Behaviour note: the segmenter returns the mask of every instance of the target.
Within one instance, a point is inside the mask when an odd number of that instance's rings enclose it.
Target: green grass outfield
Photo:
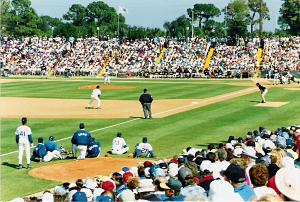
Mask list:
[[[173,115],[165,118],[148,120],[138,119],[29,119],[28,122],[33,132],[35,144],[39,135],[47,139],[49,135],[53,135],[58,139],[69,137],[76,131],[80,122],[85,122],[88,130],[92,131],[128,121],[124,124],[91,133],[102,143],[102,152],[103,156],[110,148],[112,140],[118,131],[122,131],[125,139],[133,152],[136,143],[141,141],[143,136],[147,136],[158,157],[168,157],[180,153],[182,149],[188,146],[197,147],[202,147],[210,143],[216,143],[226,140],[230,134],[236,137],[245,135],[247,131],[263,126],[271,129],[296,123],[300,123],[300,91],[291,91],[277,88],[269,90],[267,101],[275,101],[290,102],[286,105],[278,108],[253,107],[260,98],[259,92]],[[145,80],[121,80],[113,81],[112,85],[123,86],[134,86],[138,88],[132,90],[108,91],[103,92],[103,99],[122,99],[126,100],[137,99],[143,88],[148,88],[155,99],[205,98],[247,88],[222,84],[216,84],[216,80]],[[81,80],[47,79],[49,80],[25,81],[1,84],[1,96],[20,97],[78,98],[89,98],[91,90],[79,90],[79,86],[98,84],[97,80],[91,79]],[[34,178],[27,175],[27,170],[16,170],[17,160],[17,153],[13,153],[1,157],[1,200],[8,200],[18,196],[25,196],[54,186],[58,183]],[[17,150],[14,132],[20,124],[20,119],[1,119],[1,155]],[[67,148],[71,147],[70,138],[58,143]],[[250,82],[235,80],[217,80],[222,83],[233,82]],[[33,163],[34,168],[46,165],[45,163]],[[54,161],[47,164],[60,163],[62,161]]]

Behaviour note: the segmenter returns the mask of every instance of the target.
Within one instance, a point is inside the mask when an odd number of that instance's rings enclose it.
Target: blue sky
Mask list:
[[[218,8],[223,9],[227,5],[230,0],[102,0],[106,3],[116,9],[120,6],[124,7],[129,11],[125,15],[127,24],[148,27],[156,27],[163,28],[163,24],[167,21],[171,21],[184,14],[186,14],[186,9],[193,7],[194,4],[199,3],[210,3],[215,4]],[[81,4],[85,6],[96,0],[32,0],[32,5],[39,15],[49,15],[49,16],[61,18],[63,14],[67,12],[69,8],[72,4]],[[265,30],[270,31],[274,31],[274,29],[280,27],[277,25],[277,21],[279,14],[279,10],[282,4],[282,0],[264,0],[266,1],[270,11],[271,20],[265,22]]]

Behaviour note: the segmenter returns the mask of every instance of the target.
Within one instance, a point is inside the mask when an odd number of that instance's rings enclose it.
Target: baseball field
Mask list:
[[[256,81],[248,80],[175,80],[169,79],[161,80],[127,79],[129,80],[116,79],[109,85],[104,85],[102,80],[98,78],[79,78],[69,79],[53,78],[49,79],[23,78],[1,79],[0,115],[1,121],[0,157],[1,161],[1,201],[25,196],[51,188],[65,180],[83,177],[107,174],[124,165],[135,165],[139,160],[130,159],[125,155],[110,157],[103,157],[111,147],[111,141],[120,130],[133,153],[135,144],[141,141],[142,137],[147,136],[154,149],[158,159],[171,157],[180,154],[183,149],[189,146],[198,148],[205,147],[211,143],[219,143],[227,140],[228,136],[232,135],[236,137],[243,136],[250,130],[263,126],[272,130],[278,127],[300,123],[300,84],[273,86],[267,81],[262,81],[268,88],[267,103],[261,104],[260,94],[255,86]],[[15,142],[15,130],[20,124],[20,120],[22,116],[28,117],[28,125],[31,127],[35,144],[40,136],[47,140],[50,135],[54,135],[59,145],[70,151],[71,145],[70,138],[77,129],[80,122],[85,122],[86,128],[102,145],[101,157],[98,162],[90,160],[77,161],[69,160],[55,160],[48,163],[33,163],[30,171],[25,169],[17,170],[17,146]],[[154,98],[153,107],[153,119],[140,119],[143,115],[138,99],[144,88],[147,88]],[[92,89],[99,84],[102,92],[101,102],[101,109],[85,109],[90,97]],[[84,161],[84,167],[78,164]]]

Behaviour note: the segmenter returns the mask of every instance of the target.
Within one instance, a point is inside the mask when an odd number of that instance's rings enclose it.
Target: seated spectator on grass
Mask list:
[[[85,127],[84,123],[80,123],[79,126],[79,130],[75,132],[71,140],[72,144],[72,148],[73,158],[76,158],[76,150],[78,149],[80,152],[80,154],[77,159],[81,160],[86,158],[87,146],[90,145],[91,141],[91,137],[90,133],[86,130],[85,131]]]
[[[153,149],[151,145],[151,144],[148,143],[147,137],[143,137],[142,143],[137,144],[136,147],[134,154],[135,159],[137,157],[147,157],[154,158],[156,157],[153,151]]]
[[[54,140],[55,140],[54,136],[50,136],[48,141],[45,142],[45,144],[47,151],[49,151],[53,153],[55,157],[59,159],[63,159],[60,153],[60,150],[57,144]]]
[[[52,160],[55,156],[52,152],[48,151],[47,151],[46,147],[43,143],[43,139],[44,138],[40,137],[38,139],[38,145],[34,148],[33,153],[31,157],[31,161],[40,162],[45,161],[43,162],[48,162]]]
[[[119,132],[117,133],[117,137],[113,139],[112,143],[112,147],[111,154],[124,154],[128,152],[129,150],[129,148],[126,143],[123,137],[122,138],[122,134],[123,133]]]
[[[101,144],[100,142],[96,142],[95,139],[96,138],[91,138],[91,142],[87,149],[87,156],[85,157],[89,158],[93,158],[100,157],[101,153]]]

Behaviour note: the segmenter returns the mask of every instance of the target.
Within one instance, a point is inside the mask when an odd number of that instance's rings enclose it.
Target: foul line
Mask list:
[[[94,133],[95,132],[104,130],[118,126],[128,123],[138,120],[142,119],[140,118],[136,118],[129,120],[119,123],[101,128],[90,131],[90,133]],[[156,113],[153,115],[158,115],[174,111],[185,108],[201,104],[202,103],[193,103],[188,105],[187,105],[167,110],[167,111]],[[254,88],[248,88],[242,90],[233,92],[228,95],[225,94],[217,96],[216,97],[222,97],[224,96],[225,98],[231,95],[231,96],[236,94],[243,93],[252,93],[251,90],[252,92]],[[17,150],[15,151],[3,154],[0,155],[0,157],[6,156],[12,154],[19,152]],[[58,142],[69,139],[73,136],[68,136],[70,137],[63,138],[55,141]],[[220,102],[216,100],[215,102],[209,104],[213,104],[218,102]],[[208,98],[208,100],[210,99],[215,99],[215,97],[212,97],[213,98]],[[232,98],[236,98],[235,96]],[[240,95],[243,96],[244,94]],[[207,100],[203,100],[206,101],[208,101]],[[35,147],[30,147],[33,148]],[[248,91],[250,92],[247,92]]]

